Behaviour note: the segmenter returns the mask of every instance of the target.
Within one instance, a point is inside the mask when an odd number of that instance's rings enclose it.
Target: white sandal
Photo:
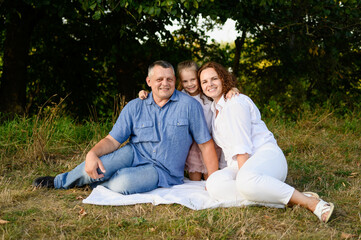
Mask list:
[[[320,199],[320,197],[317,193],[313,192],[302,192],[302,194],[308,197],[312,197],[318,199]]]
[[[333,212],[334,208],[334,205],[335,204],[326,202],[321,199],[320,200],[318,204],[317,204],[315,209],[313,213],[323,222],[326,223],[328,222]],[[322,219],[322,215],[326,213],[328,212],[328,216],[326,218],[324,222]]]

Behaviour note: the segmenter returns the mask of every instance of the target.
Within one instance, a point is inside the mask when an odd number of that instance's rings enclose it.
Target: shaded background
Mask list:
[[[81,120],[90,116],[109,117],[114,111],[114,106],[123,98],[127,101],[137,96],[138,90],[146,88],[145,80],[148,65],[156,60],[164,59],[176,66],[178,62],[191,58],[200,64],[210,60],[220,62],[237,76],[239,86],[266,112],[278,112],[282,117],[295,118],[305,109],[321,106],[334,109],[339,115],[361,109],[361,11],[360,4],[357,0],[331,1],[297,1],[275,0],[250,1],[182,0],[151,1],[113,0],[75,0],[71,1],[49,0],[2,0],[0,4],[0,116],[12,116],[16,114],[34,115],[42,107],[66,98],[63,104],[67,114]],[[221,44],[209,40],[205,33],[217,24],[222,24],[229,18],[235,20],[238,37],[234,42]],[[174,32],[167,30],[166,25],[172,25],[175,20],[182,27]],[[199,23],[200,16],[206,20]]]

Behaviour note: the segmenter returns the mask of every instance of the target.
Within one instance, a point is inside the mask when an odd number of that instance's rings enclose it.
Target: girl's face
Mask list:
[[[204,94],[209,97],[211,97],[214,101],[218,102],[222,95],[222,81],[219,77],[216,71],[212,68],[206,68],[201,72],[200,77],[201,86]]]
[[[190,94],[188,95],[194,96],[199,94],[200,93],[200,89],[197,78],[197,72],[191,69],[184,69],[179,72],[181,83],[182,85],[184,90]]]

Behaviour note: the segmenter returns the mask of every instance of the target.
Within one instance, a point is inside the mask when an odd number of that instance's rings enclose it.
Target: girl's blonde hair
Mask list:
[[[197,78],[198,83],[199,81],[199,78],[197,73],[199,68],[199,67],[196,62],[195,62],[192,60],[187,60],[179,63],[178,62],[177,69],[177,77],[179,80],[178,87],[177,85],[177,90],[181,91],[183,88],[182,82],[180,76],[181,71],[188,69],[194,71]],[[203,94],[200,83],[198,86],[198,87],[200,91],[200,97],[205,105],[205,98],[208,98],[209,100],[213,100]]]
[[[182,82],[180,78],[180,74],[183,70],[187,69],[195,71],[197,77],[197,73],[199,68],[196,62],[195,62],[191,60],[185,60],[187,61],[183,61],[179,63],[178,62],[177,69],[177,77],[179,80],[178,87],[177,85],[177,90],[181,91],[182,90],[183,90]]]

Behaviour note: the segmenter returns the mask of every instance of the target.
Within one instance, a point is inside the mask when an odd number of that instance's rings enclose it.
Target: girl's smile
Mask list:
[[[190,94],[188,95],[194,96],[199,94],[200,92],[200,88],[197,79],[197,72],[192,69],[184,69],[179,73],[182,85],[184,90]]]

